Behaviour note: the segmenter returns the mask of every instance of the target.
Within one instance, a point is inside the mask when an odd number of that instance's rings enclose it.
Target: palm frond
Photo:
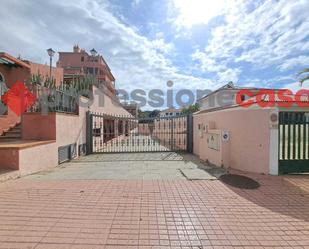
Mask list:
[[[309,80],[309,75],[306,76],[299,80],[302,85],[305,81]]]
[[[307,68],[298,73],[298,75],[304,74],[305,73],[309,73],[309,68]]]

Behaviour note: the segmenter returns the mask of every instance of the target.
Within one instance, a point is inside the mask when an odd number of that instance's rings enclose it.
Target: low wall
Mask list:
[[[269,122],[270,110],[266,109],[248,109],[244,110],[239,108],[237,109],[229,109],[213,112],[200,113],[193,116],[194,128],[194,154],[198,155],[203,160],[208,161],[218,166],[222,166],[228,168],[232,168],[244,171],[268,174],[269,172],[270,134],[270,127]],[[224,142],[222,138],[223,132],[229,133],[229,140]],[[216,136],[211,137],[211,134],[215,134],[219,135],[218,148],[214,149],[209,147],[216,147]],[[212,137],[213,142],[209,142]]]
[[[9,169],[18,170],[19,168],[19,156],[18,149],[4,149],[0,150],[0,169]]]
[[[58,151],[56,142],[51,143],[38,146],[23,149],[19,150],[19,166],[20,174],[23,175],[29,174],[54,167],[58,165]]]
[[[123,115],[130,116],[130,114],[118,104],[113,101],[105,94],[94,87],[94,97],[93,102],[81,96],[79,110],[78,114],[60,113],[56,112],[44,114],[40,113],[25,113],[22,117],[22,136],[23,140],[55,140],[52,146],[39,146],[35,149],[25,149],[19,151],[19,161],[14,162],[14,165],[19,165],[20,170],[28,169],[32,172],[36,170],[38,171],[42,169],[41,165],[46,165],[43,167],[58,166],[58,148],[76,144],[76,153],[79,157],[79,146],[85,145],[86,141],[86,114],[88,110],[93,112],[106,113],[110,113],[114,115]],[[36,158],[32,165],[31,162],[31,157]],[[11,164],[11,168],[17,168]]]
[[[7,145],[7,148],[1,147],[0,150],[0,169],[20,170],[20,175],[24,175],[54,167],[58,164],[57,147],[55,141],[48,141],[33,145],[33,143],[38,143],[29,141],[30,142],[24,142],[24,144],[21,142],[18,146],[17,144]]]
[[[27,113],[22,116],[22,138],[25,140],[56,140],[56,113],[49,113],[45,115],[43,115],[40,113]]]

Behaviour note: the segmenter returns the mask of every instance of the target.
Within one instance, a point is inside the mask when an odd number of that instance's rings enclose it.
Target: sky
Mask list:
[[[166,82],[170,80],[174,81],[174,89],[207,89],[214,90],[230,81],[239,86],[289,88],[295,91],[300,88],[296,73],[309,66],[309,0],[301,0],[186,0],[68,0],[64,1],[54,0],[26,0],[0,0],[0,51],[4,51],[16,56],[46,64],[49,60],[46,49],[51,47],[56,51],[71,51],[75,43],[88,51],[93,48],[103,55],[116,79],[116,87],[130,91],[137,89],[156,89],[167,90]],[[308,81],[302,88],[308,88]]]

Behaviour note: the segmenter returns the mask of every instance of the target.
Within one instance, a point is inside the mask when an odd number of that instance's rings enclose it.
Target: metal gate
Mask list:
[[[279,173],[283,174],[287,173],[304,172],[309,172],[309,112],[280,112],[279,115]]]
[[[130,117],[93,113],[87,112],[87,154],[94,153],[117,153],[121,152],[125,153],[134,152],[152,152],[175,151],[185,151],[192,152],[193,144],[193,122],[192,115],[185,116],[165,117],[141,118]]]

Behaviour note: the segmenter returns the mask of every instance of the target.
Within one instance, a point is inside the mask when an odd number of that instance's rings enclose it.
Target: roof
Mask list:
[[[289,97],[289,99],[285,99],[283,100],[279,98],[277,94],[276,94],[274,99],[270,99],[269,95],[263,95],[262,93],[260,103],[263,103],[261,102],[267,103],[265,102],[272,103],[290,103],[294,104],[301,103],[308,103],[308,96],[306,95],[301,95],[299,98],[299,100],[296,100],[296,98],[297,94],[293,94],[291,95],[285,94],[284,96],[285,98]],[[203,110],[197,111],[199,112],[194,113],[194,115],[201,114],[205,113],[218,111],[222,110],[235,108],[242,107],[242,106],[238,104],[234,104],[232,105],[226,106],[222,106],[214,108]],[[252,106],[254,106],[259,107],[258,103],[259,103],[256,99],[256,96],[252,97],[245,101],[247,102],[253,99]]]
[[[129,103],[122,103],[122,106],[125,108],[130,109],[134,109],[138,108],[138,104],[133,103],[127,104]]]
[[[242,87],[234,85],[234,84],[235,83],[231,82],[227,84],[208,94],[201,98],[196,101],[198,101],[202,100],[220,91],[225,90],[232,91],[247,90],[257,91],[262,90],[276,90],[274,91],[283,90],[281,89],[271,88],[267,88],[249,87]]]
[[[3,52],[0,52],[0,64],[3,64],[10,67],[24,67],[30,69],[30,65],[23,61],[8,54]]]
[[[181,110],[179,109],[173,108],[170,108],[163,110],[159,113],[168,112],[181,112]]]

